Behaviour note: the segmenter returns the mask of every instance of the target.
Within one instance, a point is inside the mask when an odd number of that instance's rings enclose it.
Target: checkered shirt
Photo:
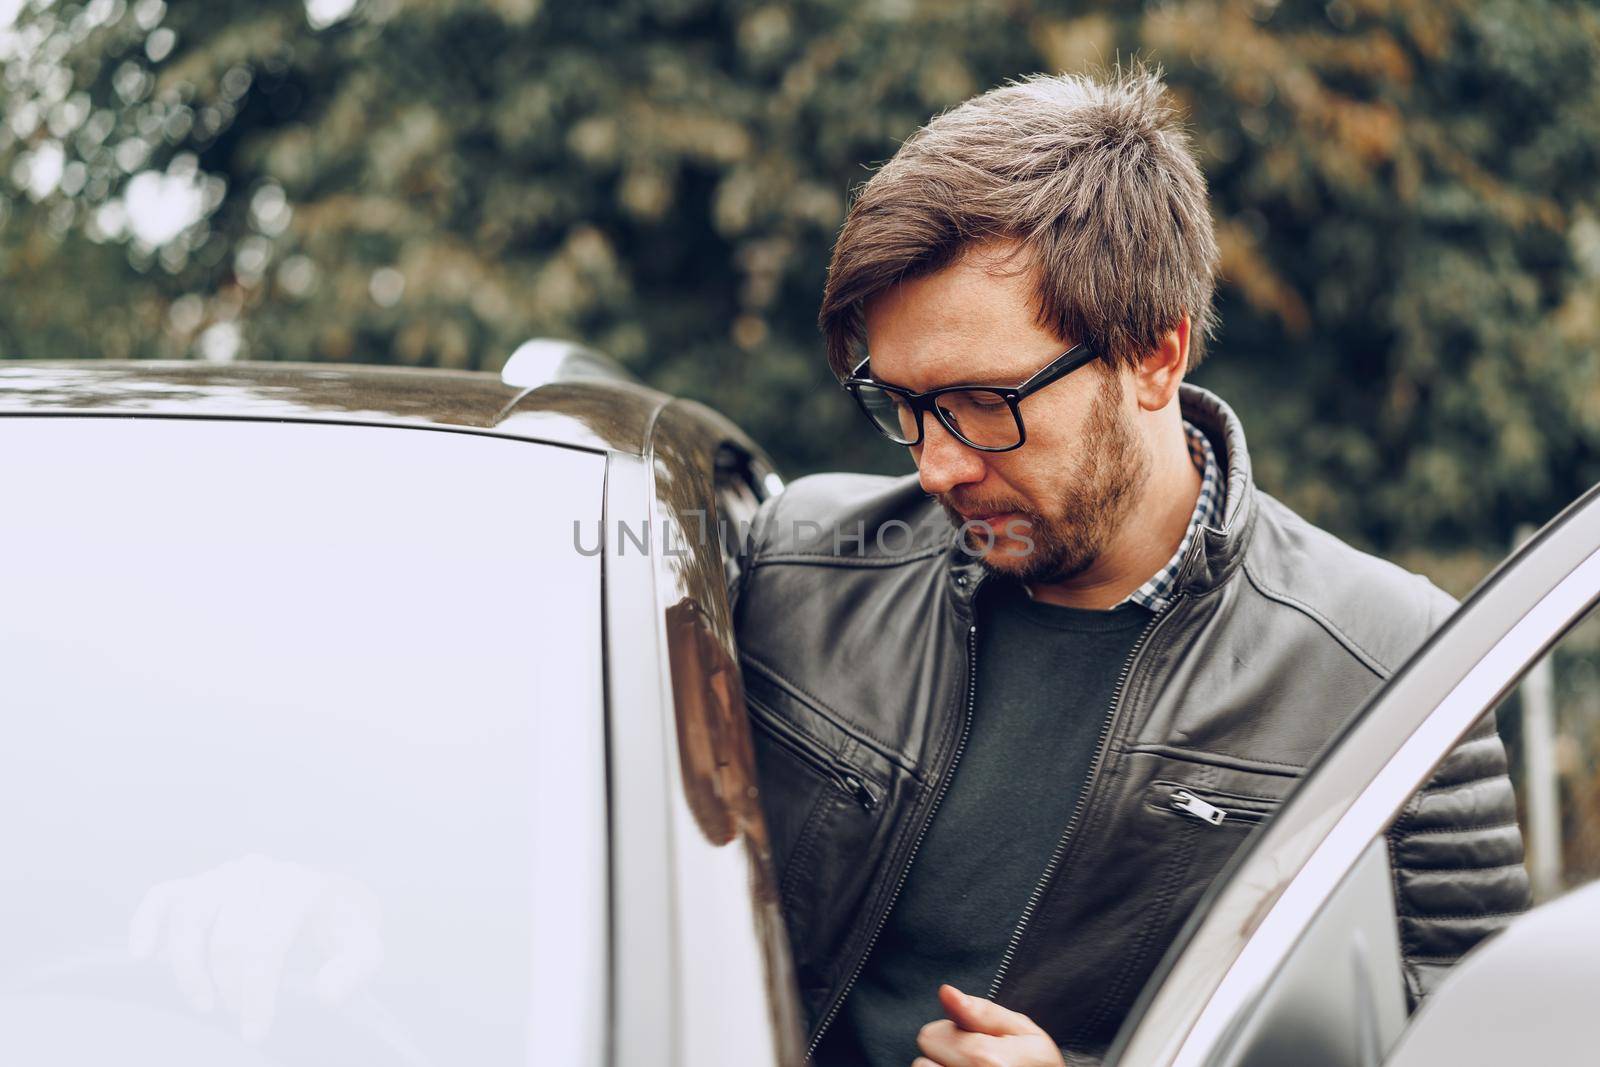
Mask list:
[[[1165,565],[1139,588],[1118,604],[1136,603],[1154,612],[1162,611],[1171,601],[1176,580],[1194,539],[1202,526],[1220,527],[1224,492],[1222,476],[1212,445],[1201,431],[1186,420],[1184,426],[1191,459],[1202,477],[1201,489],[1184,535],[1175,553]]]

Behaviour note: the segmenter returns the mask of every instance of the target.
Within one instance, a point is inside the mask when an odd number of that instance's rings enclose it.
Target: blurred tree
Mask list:
[[[1600,15],[1577,0],[1185,0],[1080,6],[1070,19],[1042,0],[819,0],[797,5],[736,0],[621,0],[599,5],[515,0],[0,1],[4,123],[0,130],[0,344],[5,355],[313,359],[493,369],[526,336],[569,335],[613,352],[655,385],[709,400],[748,427],[791,474],[833,466],[906,471],[905,454],[872,438],[826,374],[813,321],[828,253],[850,189],[932,113],[1018,73],[1099,68],[1131,54],[1161,62],[1190,117],[1212,188],[1224,252],[1223,334],[1198,378],[1235,402],[1251,431],[1259,479],[1313,520],[1380,549],[1499,555],[1515,522],[1543,519],[1600,476]]]

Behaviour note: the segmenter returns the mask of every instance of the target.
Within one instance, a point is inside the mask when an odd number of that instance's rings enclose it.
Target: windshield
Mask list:
[[[468,434],[387,428],[161,419],[0,418],[0,723],[0,799],[6,860],[0,876],[0,1063],[153,1065],[518,1064],[530,1061],[534,1003],[571,1041],[559,1062],[589,1063],[602,1047],[605,871],[599,560],[572,549],[573,521],[599,518],[605,459],[595,454]]]

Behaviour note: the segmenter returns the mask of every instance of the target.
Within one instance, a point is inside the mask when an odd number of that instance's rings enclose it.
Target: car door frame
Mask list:
[[[802,1061],[798,999],[752,779],[743,789],[739,775],[717,777],[708,790],[701,772],[708,745],[717,767],[753,766],[729,609],[719,493],[733,481],[759,501],[782,487],[767,456],[731,422],[698,403],[661,398],[639,454],[618,450],[608,455],[603,538],[612,888],[611,1063],[706,1067],[797,1067]],[[721,673],[716,693],[704,681]],[[643,529],[643,548],[632,538]]]
[[[1434,768],[1483,715],[1516,686],[1524,674],[1600,600],[1600,490],[1599,485],[1568,507],[1491,574],[1449,619],[1345,727],[1280,811],[1217,879],[1147,986],[1106,1058],[1120,1067],[1171,1067],[1209,1063],[1245,1021],[1298,943],[1375,838],[1381,835]]]

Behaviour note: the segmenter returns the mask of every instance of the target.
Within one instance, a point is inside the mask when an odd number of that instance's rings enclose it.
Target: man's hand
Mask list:
[[[148,959],[163,949],[179,988],[196,1012],[210,1011],[218,995],[248,1042],[264,1040],[273,1023],[278,993],[292,948],[304,938],[319,963],[312,985],[313,993],[326,1004],[337,1005],[363,989],[384,958],[377,897],[351,878],[324,873],[302,865],[250,855],[196,876],[161,883],[147,892],[130,925],[129,948],[135,959]]]
[[[1050,1036],[1025,1015],[1009,1010],[987,999],[965,994],[947,983],[939,988],[939,998],[948,1018],[925,1025],[918,1033],[918,1047],[923,1054],[914,1061],[911,1067],[1063,1067],[1062,1054]]]

